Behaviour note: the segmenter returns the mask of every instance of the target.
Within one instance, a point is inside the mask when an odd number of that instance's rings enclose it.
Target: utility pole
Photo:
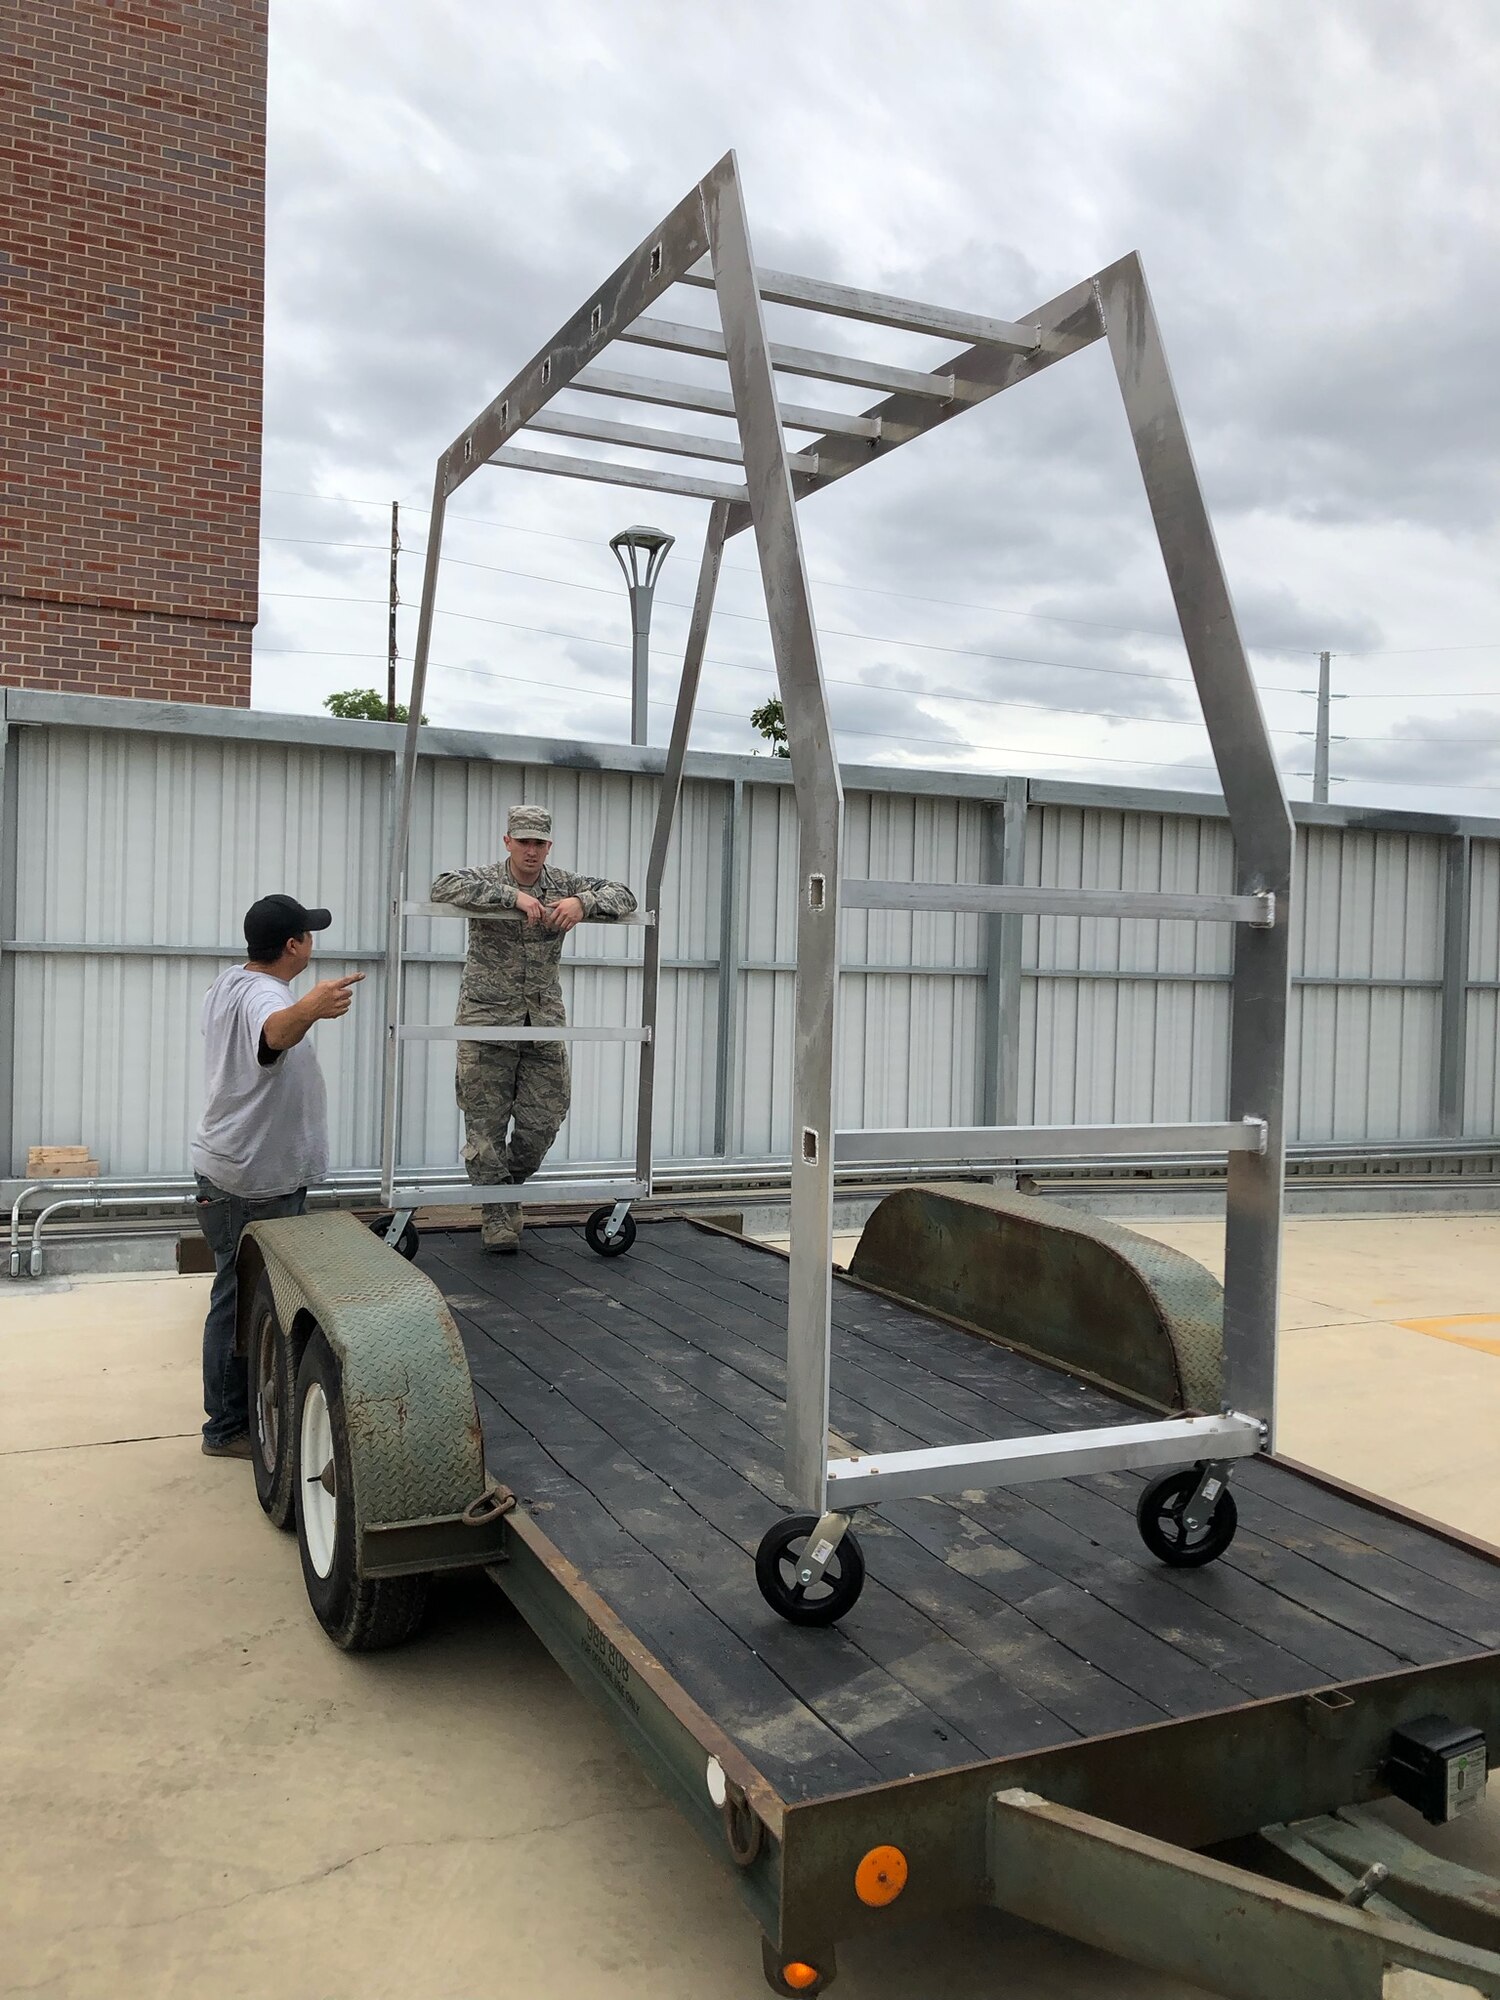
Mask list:
[[[635,525],[612,537],[610,543],[628,585],[632,627],[632,678],[631,743],[643,745],[648,741],[649,693],[649,642],[655,582],[675,538],[660,529]]]
[[[396,720],[397,611],[399,603],[398,584],[398,556],[400,552],[399,525],[399,503],[392,501],[391,511],[389,574],[388,645],[387,720]]]
[[[1319,664],[1313,781],[1313,802],[1328,803],[1329,791],[1330,707],[1331,703],[1330,682],[1330,651],[1324,650],[1319,653]]]

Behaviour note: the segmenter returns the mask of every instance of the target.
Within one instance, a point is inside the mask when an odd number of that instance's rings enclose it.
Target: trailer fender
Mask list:
[[[349,1430],[360,1568],[362,1574],[396,1574],[493,1562],[504,1544],[503,1508],[475,1505],[486,1492],[484,1451],[469,1369],[458,1330],[436,1285],[346,1211],[253,1222],[242,1237],[238,1255],[239,1345],[245,1347],[249,1306],[261,1270],[267,1274],[279,1317],[298,1362],[315,1327],[322,1331],[338,1363]]]
[[[889,1195],[870,1216],[850,1266],[850,1275],[879,1291],[952,1319],[1163,1411],[1217,1412],[1221,1406],[1223,1292],[1217,1280],[1192,1258],[1113,1222],[1031,1196],[990,1187],[920,1184]]]

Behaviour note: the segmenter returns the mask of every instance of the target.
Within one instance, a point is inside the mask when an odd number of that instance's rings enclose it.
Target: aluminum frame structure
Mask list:
[[[819,1570],[844,1529],[843,1507],[907,1493],[934,1494],[1140,1466],[1204,1464],[1194,1510],[1231,1460],[1270,1448],[1275,1408],[1293,823],[1242,643],[1139,257],[1130,254],[1012,323],[756,267],[735,155],[728,153],[441,455],[437,463],[408,722],[392,822],[383,1198],[397,1208],[431,1200],[613,1199],[619,1211],[651,1190],[659,899],[725,541],[748,528],[755,537],[786,724],[800,836],[794,1053],[785,1479],[795,1504],[820,1516],[828,1531],[808,1538]],[[1017,1159],[1041,1149],[1108,1155],[1119,1127],[1048,1132],[1002,1125],[943,1132],[835,1133],[833,1111],[838,976],[837,927],[841,907],[1218,921],[1236,926],[1228,1116],[1222,1123],[1127,1129],[1131,1146],[1222,1148],[1228,1160],[1223,1409],[1093,1432],[830,1460],[831,1242],[835,1159],[960,1161]],[[799,501],[1103,338],[1108,344],[1231,823],[1238,871],[1235,892],[1221,896],[842,880],[843,791],[797,517]],[[523,1039],[529,1031],[405,1027],[401,1015],[404,920],[439,911],[404,900],[414,774],[448,498],[487,465],[703,498],[711,505],[647,872],[641,1023],[637,1029],[544,1030],[545,1040],[607,1035],[641,1042],[634,1177],[617,1181],[496,1189],[403,1186],[396,1167],[402,1044],[407,1037]],[[960,349],[931,372],[770,341],[763,316],[766,302],[952,340]],[[738,442],[548,409],[561,391],[734,419]],[[602,369],[595,357],[615,341],[724,362],[726,389]],[[721,332],[648,317],[647,311],[676,283],[715,291]],[[778,377],[870,387],[882,397],[858,414],[783,399]],[[542,452],[511,442],[521,433],[550,434],[668,457],[666,468]],[[739,470],[736,482],[674,469],[676,456]]]

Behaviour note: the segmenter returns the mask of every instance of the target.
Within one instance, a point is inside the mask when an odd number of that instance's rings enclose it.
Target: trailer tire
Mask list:
[[[280,1321],[269,1277],[262,1268],[253,1292],[247,1336],[247,1365],[251,1451],[256,1493],[261,1507],[274,1526],[287,1532],[294,1528],[294,1478],[296,1457],[292,1418],[295,1384],[295,1370],[291,1343]]]
[[[1195,1466],[1179,1472],[1169,1473],[1151,1482],[1142,1492],[1137,1504],[1137,1525],[1148,1552],[1171,1567],[1199,1567],[1215,1560],[1229,1547],[1237,1528],[1237,1508],[1227,1483],[1219,1495],[1207,1525],[1193,1536],[1183,1523],[1182,1513],[1198,1486],[1202,1468]]]
[[[341,1650],[356,1653],[401,1645],[418,1629],[425,1610],[429,1580],[426,1575],[367,1578],[358,1575],[353,1467],[339,1365],[320,1328],[309,1339],[296,1377],[296,1521],[303,1574],[309,1600],[325,1632]]]

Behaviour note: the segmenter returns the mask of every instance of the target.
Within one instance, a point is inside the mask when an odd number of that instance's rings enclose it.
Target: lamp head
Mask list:
[[[609,545],[616,555],[627,582],[633,588],[652,588],[675,538],[667,532],[653,527],[637,525],[624,529],[611,538]]]

